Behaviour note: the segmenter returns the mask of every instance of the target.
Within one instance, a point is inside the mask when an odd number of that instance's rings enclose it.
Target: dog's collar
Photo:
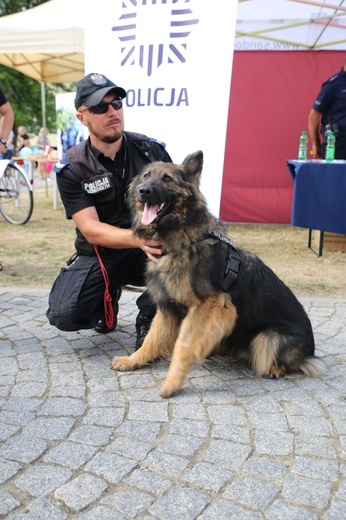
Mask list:
[[[208,234],[209,237],[218,239],[232,248],[237,251],[237,247],[236,246],[232,240],[226,237],[220,233],[216,231],[209,231]]]

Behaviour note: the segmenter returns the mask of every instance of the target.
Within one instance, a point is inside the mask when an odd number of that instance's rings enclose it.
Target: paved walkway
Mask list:
[[[278,381],[254,378],[245,367],[230,367],[225,359],[213,358],[193,368],[181,392],[166,401],[158,394],[169,364],[164,360],[136,372],[116,373],[109,368],[112,356],[133,352],[137,293],[125,291],[122,296],[118,330],[106,337],[91,331],[63,333],[48,325],[44,315],[47,304],[47,291],[0,288],[0,516],[17,520],[112,519],[209,520],[232,519],[306,520],[346,518],[346,391],[345,378],[346,356],[346,300],[314,299],[302,300],[311,318],[315,332],[318,354],[324,358],[330,369],[323,377],[313,380],[297,374]]]

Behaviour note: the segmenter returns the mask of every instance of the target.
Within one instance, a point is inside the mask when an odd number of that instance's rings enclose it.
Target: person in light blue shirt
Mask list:
[[[27,137],[23,142],[23,146],[19,152],[20,156],[24,159],[24,169],[28,176],[30,172],[30,161],[25,159],[28,155],[32,155],[33,153],[33,149],[31,148],[30,141]]]

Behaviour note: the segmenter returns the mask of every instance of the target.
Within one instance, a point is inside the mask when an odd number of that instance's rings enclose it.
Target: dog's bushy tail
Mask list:
[[[251,345],[252,358],[251,362],[252,368],[256,375],[262,377],[266,377],[270,376],[273,367],[276,363],[277,352],[279,348],[280,340],[280,335],[269,331],[260,333],[252,340]]]
[[[311,356],[311,357],[305,359],[303,363],[299,366],[300,371],[304,373],[306,376],[311,377],[317,377],[321,375],[326,372],[327,368],[323,361],[315,356]]]
[[[257,376],[277,378],[291,371],[300,371],[309,377],[317,377],[326,372],[327,368],[321,359],[314,356],[305,357],[301,348],[295,345],[296,341],[295,338],[288,337],[272,330],[267,330],[257,334],[251,343],[251,362],[252,368]]]

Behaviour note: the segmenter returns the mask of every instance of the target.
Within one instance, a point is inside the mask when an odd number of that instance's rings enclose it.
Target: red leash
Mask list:
[[[112,302],[112,298],[109,292],[109,279],[108,274],[103,262],[99,253],[98,246],[94,244],[94,249],[98,258],[98,259],[105,283],[104,300],[104,307],[105,323],[107,327],[113,327],[114,323],[114,310]]]

